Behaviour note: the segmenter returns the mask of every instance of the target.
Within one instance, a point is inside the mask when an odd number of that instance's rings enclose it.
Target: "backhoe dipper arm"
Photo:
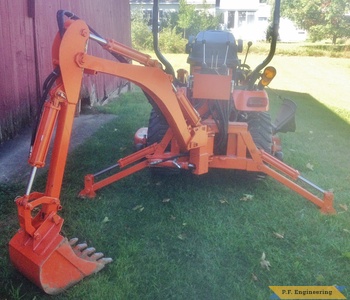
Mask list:
[[[57,294],[80,281],[85,277],[99,271],[108,263],[113,261],[109,258],[103,258],[103,253],[95,253],[95,248],[87,248],[86,244],[77,244],[77,239],[66,240],[60,233],[64,220],[57,213],[61,208],[59,197],[61,189],[76,105],[77,105],[84,70],[75,64],[75,58],[77,51],[84,52],[86,48],[88,37],[88,28],[83,21],[78,20],[71,23],[62,38],[57,33],[52,50],[54,67],[60,66],[61,76],[56,79],[56,88],[51,91],[49,100],[45,103],[29,162],[34,167],[27,190],[26,195],[16,199],[20,229],[9,242],[9,253],[11,261],[18,270],[39,287],[49,294]],[[50,142],[56,122],[57,123],[52,156],[45,193],[30,192],[34,177],[36,168],[44,166]]]

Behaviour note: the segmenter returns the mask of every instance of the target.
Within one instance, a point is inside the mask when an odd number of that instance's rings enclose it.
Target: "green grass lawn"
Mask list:
[[[65,220],[63,234],[69,238],[78,237],[115,260],[103,270],[85,280],[54,299],[268,299],[272,294],[269,285],[347,285],[344,295],[350,296],[350,235],[349,208],[350,128],[348,100],[345,96],[350,77],[349,62],[341,63],[337,60],[320,61],[307,67],[303,57],[289,60],[277,56],[271,64],[277,66],[278,76],[271,84],[270,94],[272,114],[276,113],[283,97],[293,99],[298,105],[296,133],[281,134],[286,162],[299,170],[303,175],[323,188],[334,190],[337,215],[322,215],[315,206],[270,178],[257,182],[250,176],[229,171],[214,170],[200,177],[185,173],[178,176],[162,177],[152,176],[147,169],[98,191],[95,200],[80,200],[75,196],[83,187],[83,176],[113,164],[118,159],[133,151],[132,139],[136,128],[147,125],[150,106],[139,92],[124,95],[118,100],[103,108],[103,112],[114,113],[119,117],[104,127],[69,157],[61,199],[63,207],[61,214]],[[7,244],[18,228],[13,198],[26,190],[20,186],[1,187],[0,256],[0,299],[50,299],[14,269],[8,259]],[[264,269],[260,263],[263,252],[272,267]],[[34,189],[41,190],[46,178],[39,178]],[[248,201],[241,201],[246,193],[254,197]],[[251,61],[260,57],[251,56]]]

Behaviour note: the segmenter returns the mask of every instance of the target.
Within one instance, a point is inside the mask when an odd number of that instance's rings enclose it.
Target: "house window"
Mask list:
[[[246,12],[244,11],[240,11],[238,14],[238,26],[240,27],[245,24],[246,24]]]
[[[228,13],[228,17],[227,28],[232,29],[230,28],[234,28],[235,20],[235,11],[229,11]]]
[[[255,13],[252,11],[241,11],[239,12],[238,13],[238,26],[240,27],[245,25],[254,23],[255,17]]]

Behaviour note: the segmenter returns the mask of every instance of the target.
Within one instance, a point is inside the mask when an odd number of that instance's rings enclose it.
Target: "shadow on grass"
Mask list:
[[[348,152],[350,145],[350,119],[343,117],[350,112],[345,109],[340,112],[335,112],[318,101],[308,94],[277,90],[270,90],[270,97],[272,105],[272,110],[275,114],[281,101],[279,96],[291,99],[297,104],[296,123],[297,128],[295,133],[280,134],[281,137],[285,144],[284,151],[293,156],[300,153],[300,159],[307,158],[326,166],[324,174],[333,173],[337,168],[342,169],[349,167]],[[344,174],[341,172],[338,176]],[[285,158],[288,159],[288,154]]]

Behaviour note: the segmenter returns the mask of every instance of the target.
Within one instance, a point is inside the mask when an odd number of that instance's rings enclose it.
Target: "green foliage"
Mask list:
[[[202,30],[217,29],[219,25],[219,18],[212,15],[208,12],[209,7],[204,0],[200,10],[195,10],[195,5],[190,5],[184,0],[180,0],[179,13],[166,13],[161,21],[159,37],[159,47],[162,52],[175,53],[180,53],[184,52],[186,41],[185,39],[190,35],[195,35]],[[145,19],[142,10],[132,11],[132,24],[131,31],[133,47],[141,51],[153,51],[153,40],[151,28],[149,25],[149,20]],[[182,32],[178,29],[182,29]]]
[[[187,40],[182,38],[181,34],[176,33],[176,27],[173,28],[167,27],[160,32],[159,39],[159,47],[163,52],[168,53],[179,53],[184,52],[185,46],[187,42]]]
[[[192,26],[195,19],[195,14],[196,14],[194,5],[191,5],[187,4],[186,0],[180,0],[179,7],[179,13],[178,26],[183,29],[183,37],[186,38],[187,34],[186,35],[186,30],[190,28]]]
[[[204,1],[201,7],[201,10],[196,11],[194,5],[187,4],[185,0],[180,1],[179,13],[166,13],[164,18],[161,20],[159,38],[159,47],[162,52],[173,53],[180,53],[184,52],[186,42],[185,38],[191,35],[196,35],[200,30],[217,29],[219,22],[218,17],[212,16],[208,11],[209,6]],[[132,11],[132,21],[131,34],[133,47],[141,51],[153,51],[153,38],[151,28],[149,25],[149,20],[145,19],[142,10]],[[178,29],[182,29],[182,32]]]
[[[147,50],[152,50],[152,45],[153,41],[152,37],[152,33],[149,27],[148,26],[147,22],[149,21],[144,18],[142,10],[137,10],[132,12],[131,33],[132,45],[135,49],[144,51]]]
[[[183,28],[183,37],[186,38],[191,35],[195,35],[202,30],[217,29],[219,22],[219,17],[216,17],[210,14],[208,11],[209,6],[207,5],[205,0],[204,0],[202,5],[201,10],[195,10],[195,6],[187,3],[185,0],[180,0],[179,12],[178,27]]]
[[[159,46],[162,52],[171,53],[179,53],[184,52],[185,46],[187,42],[186,40],[182,38],[181,34],[177,33],[177,27],[172,25],[178,21],[177,15],[170,13],[167,18],[162,21],[161,26],[161,30],[159,34]],[[141,9],[136,11],[132,12],[132,31],[131,29],[132,44],[135,49],[142,51],[153,51],[153,37],[152,33],[151,28],[148,24],[149,20],[145,19]]]
[[[297,25],[309,31],[310,37],[314,41],[330,38],[335,45],[337,39],[343,37],[347,38],[350,37],[350,18],[346,15],[350,10],[350,2],[347,0],[335,0],[331,1],[327,0],[318,0],[314,1],[310,0],[286,0],[282,2],[282,15],[295,21]]]

